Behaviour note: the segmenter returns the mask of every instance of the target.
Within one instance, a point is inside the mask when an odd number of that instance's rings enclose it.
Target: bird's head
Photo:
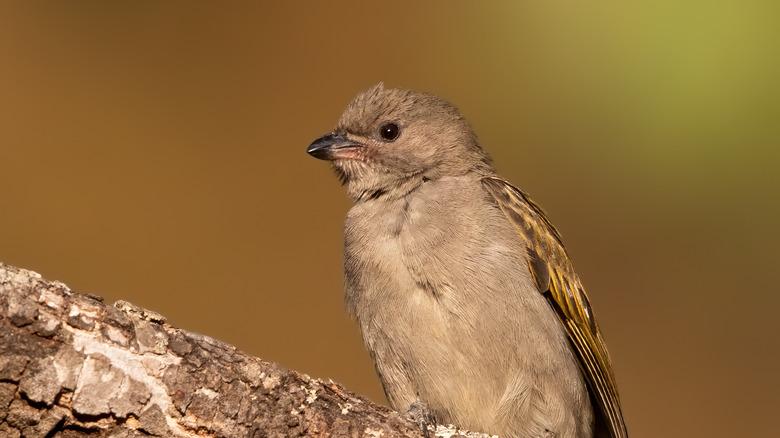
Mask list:
[[[351,196],[357,200],[375,198],[382,196],[397,197],[405,195],[426,181],[473,172],[488,172],[490,168],[489,159],[479,146],[473,131],[454,106],[442,99],[433,95],[398,89],[385,89],[381,83],[357,96],[347,107],[334,130],[313,142],[306,151],[314,157],[331,161],[341,179],[346,185]]]

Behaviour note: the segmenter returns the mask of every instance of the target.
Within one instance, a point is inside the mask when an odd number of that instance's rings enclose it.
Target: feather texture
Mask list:
[[[540,208],[524,193],[501,178],[487,177],[482,180],[483,185],[526,243],[529,254],[529,267],[540,293],[546,296],[561,320],[571,342],[597,408],[612,438],[627,438],[627,432],[622,415],[616,383],[609,355],[594,316],[587,296],[569,258],[559,234]]]

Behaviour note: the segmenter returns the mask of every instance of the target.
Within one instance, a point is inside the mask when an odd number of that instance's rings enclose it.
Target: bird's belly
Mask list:
[[[398,219],[393,216],[372,217],[348,222],[345,266],[347,308],[355,315],[392,407],[404,413],[413,402],[421,401],[428,405],[440,423],[453,423],[469,429],[511,436],[522,436],[509,431],[564,430],[555,422],[569,421],[583,409],[589,409],[586,390],[560,321],[533,283],[524,256],[525,251],[510,239],[490,240],[488,235],[456,221],[445,227],[415,220],[413,205],[407,214],[412,218],[399,232]],[[573,403],[579,407],[564,408],[565,414],[555,413],[559,408]],[[559,390],[569,387],[575,394]]]
[[[372,258],[362,262],[382,269],[366,269],[361,276],[364,282],[358,292],[364,304],[357,314],[365,342],[372,356],[391,405],[402,413],[415,401],[424,401],[441,422],[461,424],[476,430],[489,430],[512,373],[518,369],[517,354],[510,351],[518,346],[512,344],[517,337],[516,322],[507,322],[506,318],[518,313],[517,304],[503,300],[470,302],[459,290],[457,275],[442,266],[431,262],[424,267],[397,256],[410,251],[400,239],[375,242],[372,248]],[[439,280],[435,281],[416,273],[435,269]]]

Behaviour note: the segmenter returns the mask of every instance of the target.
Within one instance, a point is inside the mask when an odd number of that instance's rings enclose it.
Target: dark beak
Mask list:
[[[332,133],[329,133],[316,140],[308,147],[307,152],[316,158],[326,160],[334,160],[344,158],[351,158],[357,148],[362,148],[362,145],[346,138],[345,136]]]

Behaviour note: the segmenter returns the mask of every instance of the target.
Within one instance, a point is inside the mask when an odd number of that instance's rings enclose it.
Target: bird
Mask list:
[[[497,174],[487,153],[481,148],[473,129],[453,104],[433,94],[385,87],[381,82],[356,96],[347,106],[333,130],[312,142],[306,151],[313,157],[329,161],[354,202],[345,220],[344,297],[347,310],[355,318],[390,405],[397,411],[412,413],[425,429],[425,419],[504,437],[627,438],[627,434],[611,360],[587,296],[558,232],[541,209],[528,195]]]

